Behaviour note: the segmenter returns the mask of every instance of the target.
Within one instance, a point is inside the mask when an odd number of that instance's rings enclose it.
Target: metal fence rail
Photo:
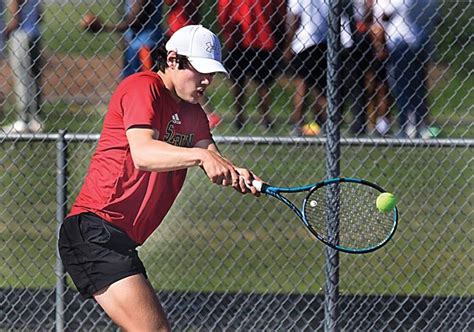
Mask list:
[[[162,225],[139,251],[152,282],[176,331],[290,331],[311,330],[374,331],[470,331],[474,329],[473,311],[472,250],[474,132],[472,58],[472,1],[436,1],[404,0],[400,8],[385,8],[386,20],[361,22],[360,7],[370,1],[342,0],[324,2],[334,6],[328,25],[337,30],[339,15],[343,23],[340,31],[332,31],[329,63],[334,63],[329,82],[327,99],[319,83],[326,78],[321,73],[302,95],[305,99],[301,121],[296,121],[301,79],[293,63],[276,46],[264,62],[273,66],[275,76],[267,86],[253,67],[256,56],[250,47],[224,49],[224,57],[234,54],[235,73],[247,74],[242,99],[233,94],[237,85],[232,79],[216,76],[208,93],[208,107],[222,119],[212,133],[223,154],[275,184],[292,186],[320,180],[332,172],[345,176],[365,178],[391,189],[399,198],[400,225],[392,241],[380,251],[360,256],[341,254],[331,306],[334,310],[325,312],[327,259],[324,246],[316,242],[285,208],[263,197],[257,200],[209,184],[200,170],[190,169],[183,191]],[[0,46],[0,134],[0,261],[0,330],[114,331],[118,329],[93,301],[82,301],[56,257],[57,223],[62,221],[80,188],[101,129],[110,96],[121,79],[122,61],[126,41],[124,33],[88,33],[77,27],[83,13],[94,12],[109,24],[118,23],[123,13],[121,1],[45,1],[40,15],[41,39],[21,51],[23,35],[14,32]],[[226,41],[226,27],[218,19],[220,1],[187,1],[186,6],[196,2],[202,22]],[[18,65],[21,54],[42,62],[22,91],[17,75],[31,71]],[[232,1],[232,5],[249,5],[254,24],[267,14],[259,5],[275,6],[279,1]],[[280,29],[302,1],[285,1],[287,18],[276,17],[271,36],[283,41]],[[427,33],[422,43],[401,49],[396,41],[420,30]],[[167,29],[174,4],[162,4],[161,30]],[[0,2],[0,35],[11,20],[4,2]],[[383,1],[374,1],[373,16],[379,15]],[[25,120],[24,130],[10,126],[18,120]],[[388,19],[390,10],[405,17]],[[385,36],[385,46],[375,43]],[[427,94],[419,99],[424,86]],[[354,44],[347,43],[352,33]]]

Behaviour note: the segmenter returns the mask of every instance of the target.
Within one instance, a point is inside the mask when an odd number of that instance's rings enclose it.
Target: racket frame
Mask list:
[[[300,219],[304,224],[310,233],[319,240],[330,247],[343,252],[354,254],[362,254],[372,252],[380,248],[390,241],[396,231],[398,224],[398,210],[395,206],[393,210],[393,223],[392,228],[384,240],[370,247],[357,249],[348,247],[340,246],[332,244],[323,238],[309,223],[305,215],[304,208],[308,198],[314,191],[331,184],[348,182],[349,183],[355,183],[369,186],[377,190],[381,193],[386,192],[383,188],[376,184],[362,179],[338,177],[324,180],[320,182],[313,184],[296,187],[276,187],[257,181],[253,181],[252,184],[260,192],[273,197],[285,203]],[[300,210],[292,201],[280,194],[285,193],[292,193],[305,192],[308,191]]]

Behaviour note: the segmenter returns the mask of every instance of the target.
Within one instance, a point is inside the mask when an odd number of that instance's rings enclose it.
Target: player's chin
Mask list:
[[[190,96],[189,97],[186,101],[189,103],[194,104],[198,104],[202,95],[202,93],[196,93],[198,92],[194,93]]]

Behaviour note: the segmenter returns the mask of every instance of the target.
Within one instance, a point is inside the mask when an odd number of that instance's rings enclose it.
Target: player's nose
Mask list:
[[[202,84],[206,85],[210,85],[212,82],[214,75],[215,74],[212,73],[208,74],[203,74]]]

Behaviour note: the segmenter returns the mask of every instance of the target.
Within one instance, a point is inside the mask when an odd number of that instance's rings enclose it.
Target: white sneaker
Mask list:
[[[378,117],[376,121],[376,123],[375,128],[380,135],[384,136],[389,132],[390,128],[390,122],[384,117]]]
[[[431,126],[433,127],[424,127],[420,129],[420,134],[421,138],[425,139],[429,139],[438,137],[440,135],[441,129],[437,127]]]
[[[413,139],[417,137],[417,130],[416,126],[410,123],[406,126],[405,132],[408,137],[408,138]]]
[[[28,124],[28,131],[31,133],[40,133],[43,131],[44,127],[43,123],[37,120],[33,119]]]
[[[8,133],[19,134],[28,132],[29,128],[27,123],[21,120],[18,120],[13,123],[9,125],[3,126],[2,129],[4,132],[8,134]]]

